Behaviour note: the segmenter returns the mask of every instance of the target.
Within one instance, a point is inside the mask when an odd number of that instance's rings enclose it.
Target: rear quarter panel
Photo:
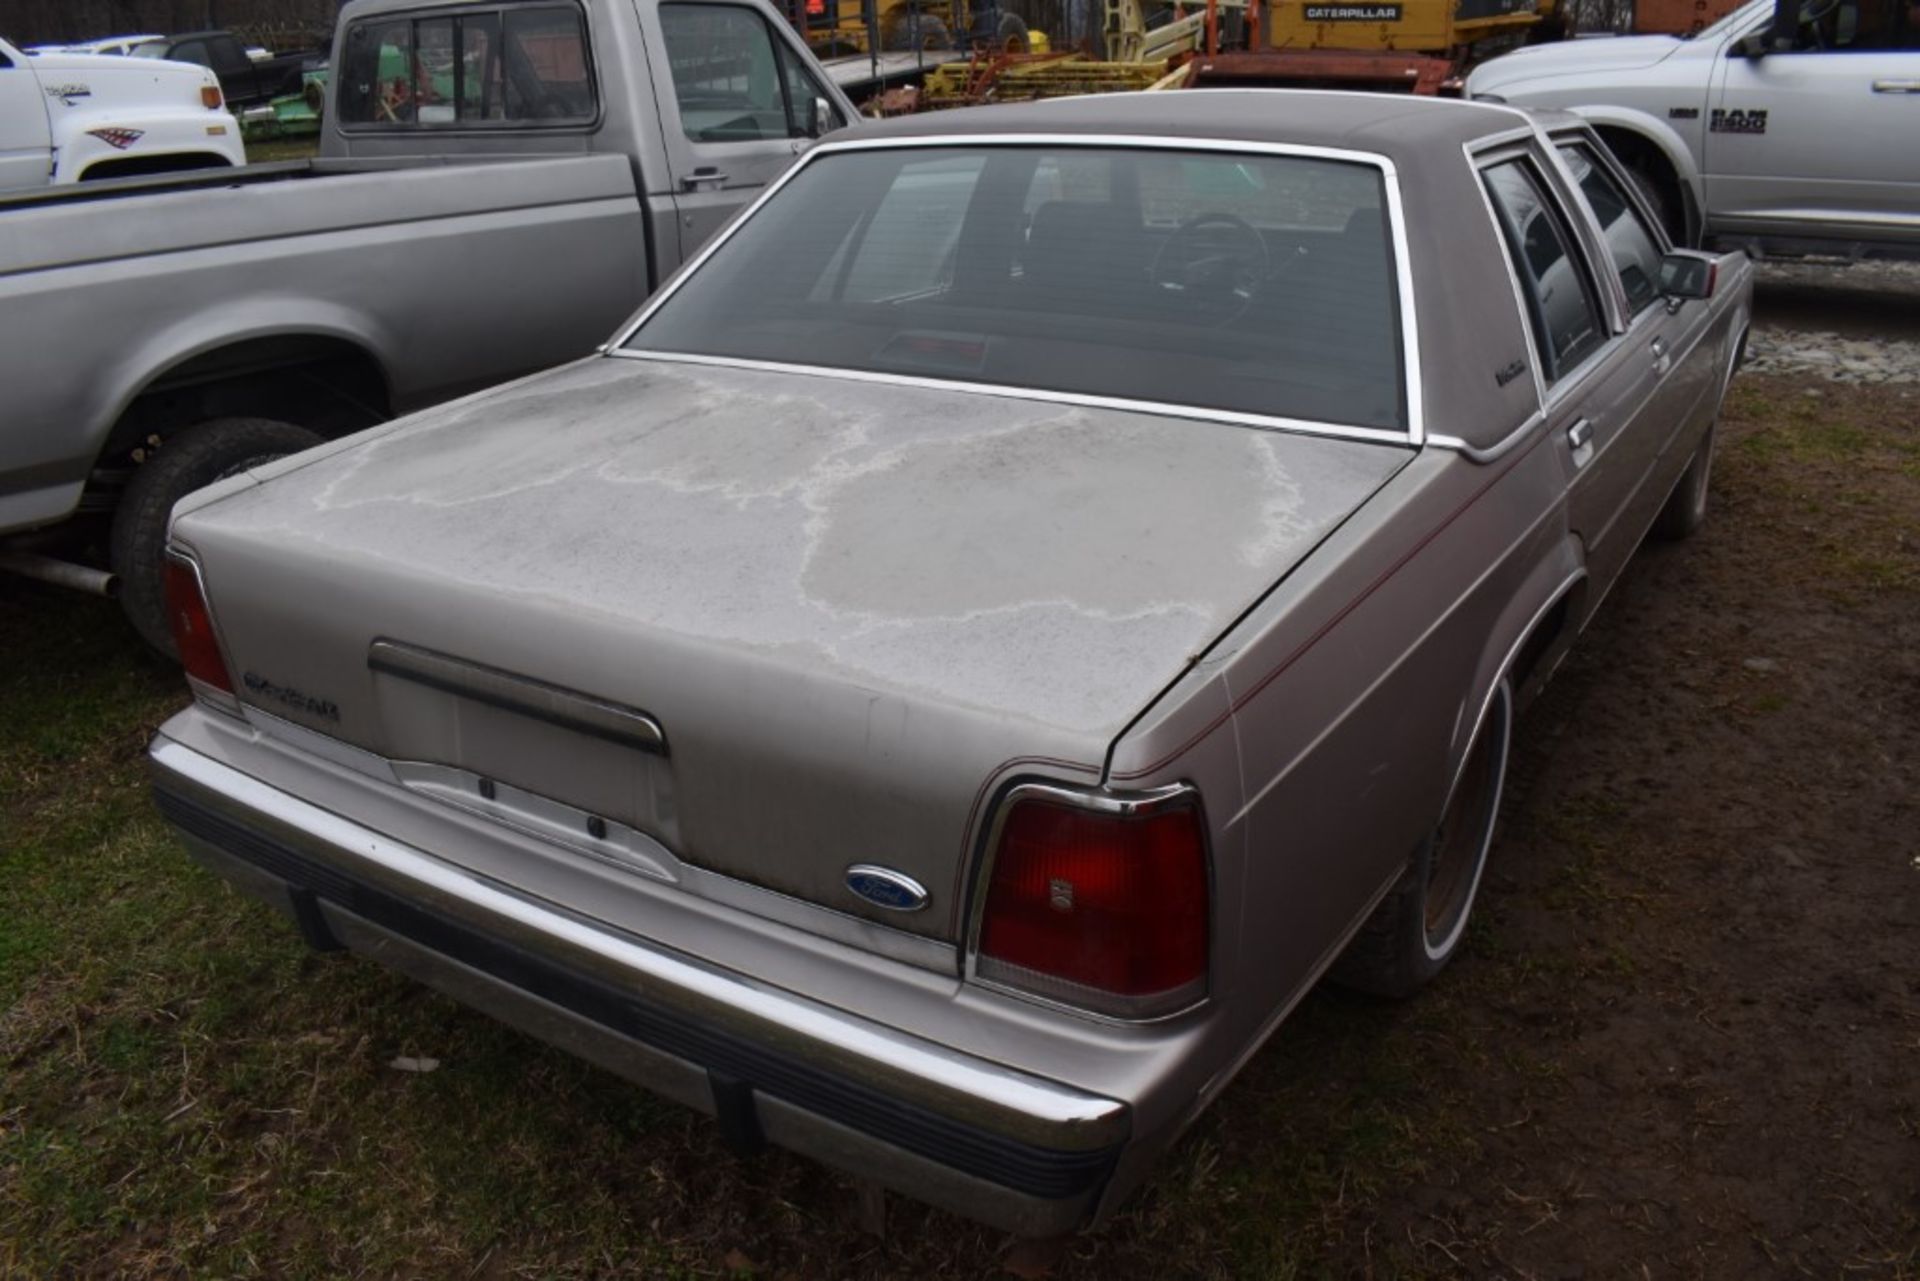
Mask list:
[[[1452,778],[1500,670],[1540,610],[1580,579],[1579,553],[1567,532],[1560,465],[1540,427],[1496,462],[1475,463],[1462,452],[1429,447],[1274,591],[1207,658],[1185,703],[1212,714],[1147,726],[1121,742],[1112,761],[1111,784],[1125,789],[1188,774],[1230,741],[1240,778],[1207,799],[1216,843],[1216,1033],[1232,1064],[1201,1084],[1201,1100],[1221,1086],[1318,978],[1439,816]]]

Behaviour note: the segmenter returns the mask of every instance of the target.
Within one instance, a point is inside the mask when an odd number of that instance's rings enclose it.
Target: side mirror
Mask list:
[[[1685,251],[1667,253],[1661,260],[1658,283],[1660,291],[1673,305],[1688,300],[1712,298],[1717,280],[1717,262],[1712,256]]]
[[[819,138],[835,129],[835,111],[830,101],[822,97],[816,97],[812,100],[808,128],[809,137]]]
[[[1733,52],[1738,56],[1750,61],[1762,59],[1768,52],[1771,41],[1769,36],[1761,33],[1751,33],[1738,39],[1733,46]]]

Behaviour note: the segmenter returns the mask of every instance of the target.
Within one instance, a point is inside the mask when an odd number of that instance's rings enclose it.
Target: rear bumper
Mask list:
[[[199,860],[241,888],[292,915],[311,944],[359,951],[719,1120],[725,1139],[744,1150],[770,1141],[1015,1233],[1041,1235],[1069,1231],[1091,1219],[1131,1133],[1127,1104],[968,1055],[607,927],[526,896],[271,786],[162,734],[149,751],[157,804]]]

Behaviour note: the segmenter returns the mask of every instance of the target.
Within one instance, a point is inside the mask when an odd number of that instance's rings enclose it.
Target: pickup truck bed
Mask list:
[[[13,406],[0,425],[0,530],[56,519],[72,507],[95,468],[96,451],[76,448],[69,431],[76,407],[86,422],[117,423],[137,399],[177,399],[290,333],[311,349],[308,396],[337,401],[336,417],[368,421],[589,352],[647,292],[645,237],[630,165],[620,156],[490,163],[311,162],[251,171],[241,180],[172,179],[140,199],[145,217],[129,219],[120,202],[44,195],[9,201],[0,223],[0,311],[36,320],[0,348],[0,385],[11,386]],[[571,305],[535,331],[511,322],[515,298],[559,292]],[[67,363],[81,340],[89,363],[83,386],[35,375]],[[133,449],[148,433],[137,411],[112,442]],[[241,388],[227,390],[229,413],[264,412]],[[224,350],[215,368],[195,359],[214,346]],[[157,386],[148,382],[156,368],[170,371]]]
[[[852,105],[766,0],[579,0],[477,13],[465,0],[354,0],[342,11],[320,160],[0,200],[0,382],[12,391],[0,428],[0,566],[120,593],[130,619],[151,643],[170,651],[158,570],[169,514],[177,498],[220,477],[433,403],[589,353],[676,267],[819,135],[853,119]],[[415,29],[438,31],[472,55],[457,65],[395,53]],[[783,77],[742,77],[740,65],[778,65]]]

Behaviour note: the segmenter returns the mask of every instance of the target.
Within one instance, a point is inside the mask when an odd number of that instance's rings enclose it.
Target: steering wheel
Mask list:
[[[1179,225],[1162,243],[1149,268],[1149,279],[1162,298],[1201,323],[1224,325],[1242,314],[1251,302],[1255,288],[1273,274],[1272,256],[1260,232],[1240,217],[1222,212],[1202,213]]]
[[[1826,34],[1822,32],[1820,24],[1837,11],[1842,0],[1809,0],[1801,6],[1798,16],[1798,23],[1803,35],[1814,49],[1823,50],[1827,48]]]

